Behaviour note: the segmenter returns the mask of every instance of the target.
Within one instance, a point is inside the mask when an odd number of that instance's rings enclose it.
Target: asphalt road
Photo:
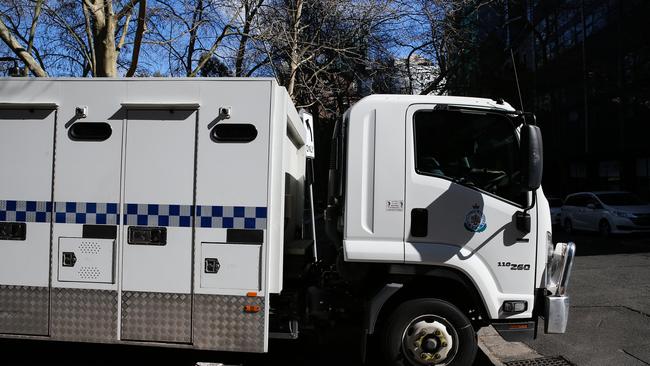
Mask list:
[[[570,239],[577,243],[577,256],[569,287],[571,298],[571,310],[567,333],[562,335],[541,335],[537,340],[526,343],[537,352],[546,356],[555,356],[560,355],[576,365],[603,366],[618,365],[650,365],[650,236],[616,236],[605,238],[583,233],[569,237],[562,233],[555,235],[555,239],[564,241]]]

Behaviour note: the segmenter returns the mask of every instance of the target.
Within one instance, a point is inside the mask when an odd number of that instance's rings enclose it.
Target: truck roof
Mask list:
[[[514,112],[515,110],[509,103],[505,102],[500,103],[493,99],[472,97],[452,96],[415,95],[376,94],[360,99],[353,107],[366,104],[374,104],[395,103],[403,105],[420,104],[448,104],[496,110]]]

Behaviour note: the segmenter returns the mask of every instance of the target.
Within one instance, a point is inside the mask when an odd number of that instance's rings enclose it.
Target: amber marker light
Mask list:
[[[256,313],[260,311],[261,309],[261,307],[257,305],[245,305],[244,307],[244,311],[247,313]]]

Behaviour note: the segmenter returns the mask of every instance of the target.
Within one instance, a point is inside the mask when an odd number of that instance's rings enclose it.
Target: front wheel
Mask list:
[[[398,307],[389,318],[383,330],[382,339],[383,346],[381,350],[387,365],[396,366],[427,366],[434,365],[471,366],[477,353],[477,343],[476,334],[469,320],[459,309],[449,302],[436,299],[418,299],[405,302]]]

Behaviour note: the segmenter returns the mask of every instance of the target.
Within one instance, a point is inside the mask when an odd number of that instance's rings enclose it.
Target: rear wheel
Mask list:
[[[396,366],[421,366],[440,365],[469,366],[473,363],[477,350],[477,343],[476,334],[469,320],[459,309],[449,302],[436,299],[418,299],[408,301],[400,305],[389,318],[383,330],[382,339],[383,346],[381,350],[384,359],[387,365]]]

